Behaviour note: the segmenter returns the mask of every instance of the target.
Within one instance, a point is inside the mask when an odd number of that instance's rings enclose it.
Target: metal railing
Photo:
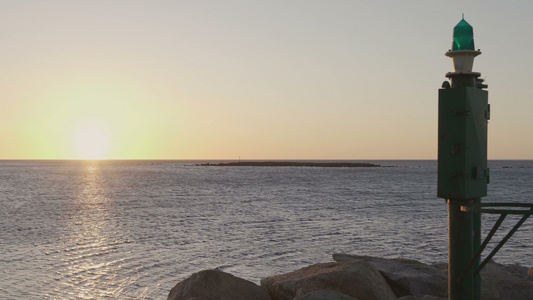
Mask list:
[[[473,272],[473,276],[477,276],[483,268],[511,237],[528,218],[529,216],[533,214],[533,204],[519,203],[480,203],[461,207],[461,211],[476,214],[486,213],[491,214],[500,214],[500,216],[474,256],[465,270],[461,278],[463,278],[480,258],[483,251],[486,247],[507,216],[508,215],[522,215],[522,217],[509,232],[495,247],[487,257],[477,267]]]

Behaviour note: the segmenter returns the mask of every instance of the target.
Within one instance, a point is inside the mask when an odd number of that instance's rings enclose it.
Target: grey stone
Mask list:
[[[177,284],[171,290],[167,299],[170,300],[270,300],[270,296],[263,288],[249,281],[239,278],[227,273],[217,270],[205,270],[194,274],[185,280]]]
[[[311,292],[306,294],[302,296],[297,296],[293,299],[295,300],[357,300],[357,299],[339,292],[338,291],[328,290],[319,290],[317,291]]]
[[[325,263],[312,265],[287,274],[272,276],[261,280],[261,284],[269,293],[273,300],[292,300],[299,295],[304,296],[308,293],[320,290],[332,290],[360,300],[381,300],[396,299],[392,291],[385,280],[372,264],[360,260],[358,261],[352,261],[333,263]]]
[[[530,269],[517,265],[504,265],[491,261],[484,268],[481,272],[481,299],[488,300],[526,300],[533,299],[533,281],[529,272]]]
[[[407,296],[404,296],[397,299],[400,300],[420,300],[415,297],[411,295]]]
[[[397,299],[400,300],[420,300],[418,299],[414,296],[404,296]]]
[[[218,270],[208,270],[199,272],[179,283],[171,291],[167,299],[176,300],[316,300],[390,299],[411,300],[447,300],[447,264],[428,265],[410,259],[386,259],[373,257],[341,254],[334,254],[333,257],[336,262],[313,265],[290,273],[268,277],[261,281],[261,287],[253,283]],[[482,282],[481,300],[518,300],[533,299],[533,269],[517,265],[503,265],[490,261],[481,272]]]
[[[337,261],[364,260],[374,265],[384,277],[397,297],[413,295],[417,298],[421,298],[427,295],[438,297],[447,297],[447,272],[446,265],[431,266],[414,260],[398,258],[399,259],[388,259],[373,257],[342,254],[333,254],[333,259]]]

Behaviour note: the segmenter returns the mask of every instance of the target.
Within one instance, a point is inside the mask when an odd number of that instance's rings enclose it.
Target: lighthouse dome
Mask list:
[[[452,44],[452,51],[465,50],[475,50],[474,43],[473,33],[473,29],[471,25],[463,19],[454,27],[453,41]]]

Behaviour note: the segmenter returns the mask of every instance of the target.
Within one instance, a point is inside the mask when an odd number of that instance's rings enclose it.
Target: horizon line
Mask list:
[[[355,159],[353,158],[349,159],[343,158],[338,159],[336,158],[280,158],[282,159],[274,158],[253,158],[249,159],[235,158],[115,158],[91,159],[69,158],[0,158],[0,161],[77,161],[84,162],[107,161],[360,161],[364,160],[381,161],[438,161],[438,158],[359,158]],[[505,160],[533,160],[533,158],[489,158],[488,161]]]

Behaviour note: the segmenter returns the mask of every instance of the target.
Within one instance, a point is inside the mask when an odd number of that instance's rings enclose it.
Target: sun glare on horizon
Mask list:
[[[74,128],[73,140],[77,156],[80,159],[103,159],[107,158],[108,153],[111,143],[111,133],[108,124],[103,120],[95,118],[93,119],[85,119],[80,121]]]

